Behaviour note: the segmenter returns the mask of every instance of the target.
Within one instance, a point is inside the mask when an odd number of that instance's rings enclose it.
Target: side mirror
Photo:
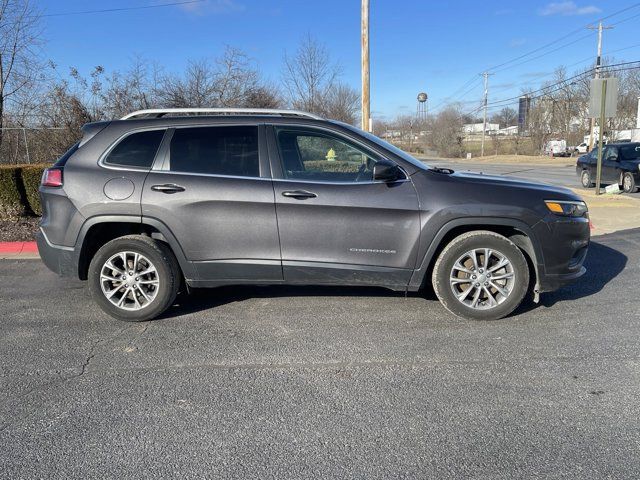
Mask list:
[[[387,160],[383,160],[377,161],[373,168],[373,181],[393,182],[401,178],[402,174],[400,168],[395,164]]]

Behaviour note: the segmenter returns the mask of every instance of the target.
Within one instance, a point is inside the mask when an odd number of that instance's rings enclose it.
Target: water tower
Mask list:
[[[427,120],[428,108],[428,97],[427,93],[422,92],[417,95],[417,120],[419,123],[423,123]]]

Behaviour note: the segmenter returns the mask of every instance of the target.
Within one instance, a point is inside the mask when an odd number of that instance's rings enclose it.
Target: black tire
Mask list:
[[[592,179],[589,170],[582,170],[581,177],[581,183],[584,189],[585,188],[593,188],[595,187],[595,183]]]
[[[626,172],[621,175],[621,187],[624,193],[634,193],[638,191],[638,187],[636,185],[635,179],[632,173]]]
[[[91,260],[88,273],[88,279],[89,289],[94,300],[104,312],[119,320],[131,322],[139,322],[153,319],[165,311],[174,302],[181,283],[181,271],[178,263],[174,255],[166,244],[141,235],[131,235],[115,239],[107,243],[99,249]],[[155,296],[139,310],[126,310],[111,303],[103,292],[101,284],[101,272],[105,262],[115,255],[124,251],[137,253],[144,256],[152,263],[155,268],[159,282]]]
[[[490,231],[473,231],[461,235],[453,240],[443,249],[434,266],[432,278],[434,290],[442,305],[453,314],[459,317],[476,320],[493,320],[502,318],[513,312],[521,303],[529,288],[530,273],[527,261],[520,249],[506,237]],[[497,305],[486,309],[474,308],[465,304],[459,300],[450,281],[454,264],[468,252],[484,248],[497,252],[510,262],[513,276],[510,293],[499,300]],[[492,284],[490,279],[485,285]],[[488,299],[483,302],[486,306]],[[470,283],[468,289],[473,288]],[[488,289],[492,289],[490,285]]]

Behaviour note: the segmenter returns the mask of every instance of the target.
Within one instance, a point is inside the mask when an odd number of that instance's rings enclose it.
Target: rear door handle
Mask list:
[[[185,188],[181,186],[174,184],[162,184],[158,185],[155,185],[151,186],[151,190],[164,193],[170,194],[185,191]]]
[[[289,197],[299,199],[315,198],[318,196],[314,193],[302,190],[296,190],[294,191],[286,191],[282,192],[282,196]]]

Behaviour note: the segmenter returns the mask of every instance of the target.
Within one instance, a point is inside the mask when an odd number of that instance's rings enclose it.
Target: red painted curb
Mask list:
[[[38,251],[36,242],[0,242],[0,254],[16,254],[37,253]]]

